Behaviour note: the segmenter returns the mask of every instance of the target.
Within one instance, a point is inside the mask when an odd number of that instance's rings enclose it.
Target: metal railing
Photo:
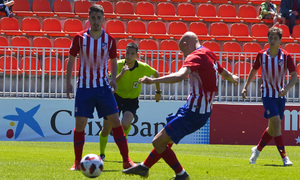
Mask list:
[[[66,63],[68,56],[68,49],[54,48],[12,47],[0,47],[0,97],[44,98],[66,98],[65,82],[66,78]],[[249,72],[244,73],[243,69],[251,68],[257,53],[248,53],[216,52],[221,64],[232,72],[240,77],[240,82],[238,86],[235,86],[231,83],[219,77],[219,90],[214,100],[221,102],[257,102],[261,101],[260,87],[261,83],[260,75],[258,73],[248,89],[248,100],[242,99],[241,92]],[[158,70],[161,76],[177,71],[182,65],[184,58],[180,51],[139,51],[138,60],[146,63]],[[186,100],[190,90],[187,77],[182,82],[171,84],[161,84],[161,87],[163,100]],[[155,91],[155,85],[142,85],[142,91],[139,99],[148,100],[154,99]],[[287,93],[287,102],[300,102],[299,80],[296,85]],[[73,92],[76,90],[76,72],[74,71],[72,78]],[[300,54],[291,54],[295,62],[299,61]],[[118,50],[118,58],[121,59],[124,55],[125,50]],[[74,70],[78,68],[78,64],[76,62]],[[300,74],[298,67],[297,74]],[[286,78],[287,83],[290,78]]]

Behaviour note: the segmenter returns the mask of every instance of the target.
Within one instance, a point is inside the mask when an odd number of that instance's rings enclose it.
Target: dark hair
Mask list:
[[[93,4],[89,9],[89,14],[90,16],[92,12],[98,12],[102,13],[103,16],[104,14],[104,10],[102,6],[97,4]]]
[[[281,40],[282,36],[282,29],[277,27],[271,27],[268,32],[268,38],[271,33],[276,33],[279,37]]]
[[[138,45],[136,43],[132,42],[131,42],[127,44],[126,49],[127,51],[128,48],[132,48],[136,50],[137,53],[138,51]]]

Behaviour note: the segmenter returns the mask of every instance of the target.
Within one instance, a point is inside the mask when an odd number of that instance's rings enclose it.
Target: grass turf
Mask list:
[[[295,164],[290,167],[284,167],[276,146],[266,146],[257,161],[257,165],[250,165],[248,161],[251,154],[250,150],[252,146],[228,145],[203,145],[179,144],[172,147],[185,170],[190,174],[191,179],[273,179],[300,179],[299,167],[300,165],[300,146],[287,146],[286,150],[290,159]],[[0,179],[64,179],[88,179],[79,171],[71,171],[67,170],[72,166],[74,160],[73,143],[67,142],[34,142],[0,141]],[[104,162],[104,171],[97,179],[115,180],[128,179],[142,179],[138,176],[130,176],[122,174],[122,167],[121,156],[115,143],[108,143],[106,151],[106,159]],[[161,160],[150,169],[149,180],[164,180],[172,178],[174,174],[173,170],[162,160]],[[137,163],[143,161],[148,155],[152,149],[152,144],[147,144],[129,143],[130,158]],[[84,147],[83,156],[90,153],[99,154],[99,143],[86,143]]]

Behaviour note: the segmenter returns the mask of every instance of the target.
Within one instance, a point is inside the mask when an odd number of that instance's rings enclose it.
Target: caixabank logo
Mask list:
[[[5,119],[11,121],[15,121],[10,123],[11,126],[14,127],[16,126],[15,131],[12,129],[8,129],[6,133],[7,138],[13,138],[17,139],[21,133],[25,125],[26,125],[32,129],[35,132],[41,136],[44,137],[43,131],[38,123],[35,119],[34,116],[37,112],[40,107],[40,104],[38,105],[26,112],[21,109],[17,107],[16,108],[17,115],[7,115],[3,117]]]

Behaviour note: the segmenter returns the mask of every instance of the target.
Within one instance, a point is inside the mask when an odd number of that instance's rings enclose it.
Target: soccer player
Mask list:
[[[131,123],[133,119],[136,115],[136,112],[139,107],[139,102],[138,98],[140,94],[141,90],[141,84],[137,81],[144,76],[149,76],[153,75],[155,78],[159,77],[159,73],[154,69],[147,64],[136,60],[138,53],[138,48],[137,44],[133,43],[129,43],[126,48],[125,59],[119,60],[118,63],[118,67],[117,76],[116,80],[118,89],[116,91],[114,95],[118,105],[119,112],[123,112],[122,120],[121,121],[123,129],[127,138],[129,132],[131,128]],[[105,151],[106,145],[108,141],[108,136],[111,131],[111,124],[104,118],[102,130],[99,136],[100,144],[100,156],[104,161],[105,157]],[[160,87],[159,83],[156,83],[156,89],[155,96],[156,102],[159,102],[161,98],[161,94]]]
[[[281,120],[282,120],[286,101],[285,96],[290,89],[294,86],[297,80],[297,74],[295,70],[295,65],[291,57],[288,52],[278,47],[280,46],[282,35],[282,29],[275,27],[271,27],[268,32],[268,42],[270,46],[269,49],[265,49],[259,52],[251,70],[249,76],[243,89],[242,94],[243,98],[246,98],[247,92],[247,88],[250,84],[254,78],[259,68],[261,68],[262,76],[262,83],[261,88],[262,100],[265,110],[264,117],[268,119],[269,123],[267,128],[263,133],[258,145],[251,149],[252,154],[249,160],[250,164],[255,164],[258,157],[263,148],[274,138],[275,143],[285,166],[289,166],[293,164],[289,159],[286,153],[281,132]],[[288,84],[285,85],[284,82],[286,74],[287,69],[291,75],[291,79]]]
[[[80,161],[82,157],[82,152],[85,140],[85,129],[88,118],[93,118],[94,107],[96,108],[99,118],[106,116],[112,127],[113,135],[115,141],[119,149],[123,159],[123,169],[133,166],[134,164],[130,159],[128,155],[128,144],[119,118],[118,107],[112,92],[112,88],[117,91],[116,78],[117,69],[116,50],[116,43],[114,38],[105,32],[102,28],[102,24],[104,20],[104,11],[102,6],[94,4],[89,8],[89,20],[92,27],[79,33],[74,37],[70,50],[69,60],[67,66],[67,79],[66,83],[67,89],[67,94],[68,98],[71,98],[70,93],[72,91],[71,76],[75,58],[79,52],[80,63],[75,103],[75,118],[76,122],[74,132],[74,140],[75,162],[70,170],[80,170]],[[109,83],[107,76],[108,62],[109,58],[111,61],[111,80]]]
[[[192,32],[186,32],[181,38],[179,42],[179,47],[186,58],[185,59],[183,67],[177,72],[157,78],[142,77],[139,82],[148,84],[155,83],[173,83],[182,81],[188,74],[190,86],[190,94],[187,100],[187,103],[180,107],[176,114],[167,117],[167,123],[163,129],[155,136],[152,142],[154,148],[145,161],[133,167],[123,170],[123,173],[128,174],[136,174],[147,178],[149,169],[162,157],[168,165],[174,170],[176,174],[175,179],[189,179],[189,176],[179,162],[175,154],[171,148],[173,142],[177,144],[184,136],[194,132],[206,124],[207,121],[211,114],[212,108],[212,103],[217,92],[218,74],[221,74],[225,79],[230,81],[237,85],[238,83],[238,77],[229,72],[220,65],[214,53],[208,49],[200,45],[196,34]]]

